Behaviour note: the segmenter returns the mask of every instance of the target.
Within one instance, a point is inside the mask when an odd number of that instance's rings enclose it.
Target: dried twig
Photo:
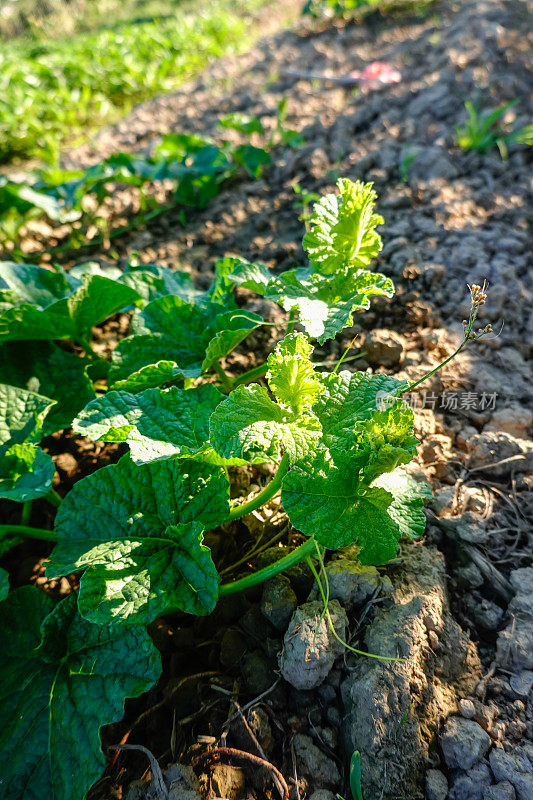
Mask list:
[[[156,792],[158,796],[163,798],[166,800],[168,797],[168,791],[159,765],[154,755],[145,747],[141,745],[129,744],[120,744],[116,745],[110,745],[108,749],[117,750],[133,750],[142,752],[149,759],[152,777],[151,780]]]
[[[276,784],[279,788],[282,800],[289,800],[289,790],[286,782],[280,771],[272,764],[266,760],[252,754],[232,748],[220,747],[208,751],[201,756],[194,759],[192,763],[193,767],[197,768],[206,766],[210,762],[218,762],[224,757],[240,759],[246,761],[263,768],[269,771],[276,780]]]

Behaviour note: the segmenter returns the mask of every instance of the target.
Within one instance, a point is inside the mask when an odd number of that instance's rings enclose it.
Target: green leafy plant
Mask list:
[[[507,159],[507,148],[510,143],[533,145],[533,124],[525,126],[514,131],[506,132],[502,126],[503,118],[508,109],[514,106],[519,101],[515,100],[499,106],[495,109],[485,109],[481,108],[470,101],[465,101],[465,108],[467,112],[467,119],[463,125],[456,126],[457,142],[460,148],[466,151],[474,151],[483,154],[497,146],[503,159]]]
[[[232,257],[218,260],[212,284],[204,291],[196,290],[187,275],[152,265],[131,265],[123,272],[86,264],[62,273],[28,265],[0,264],[0,345],[11,383],[0,390],[6,424],[0,431],[2,481],[9,482],[11,499],[24,501],[20,525],[0,525],[0,540],[6,548],[22,537],[51,539],[56,543],[46,570],[49,577],[81,573],[79,589],[56,606],[34,588],[17,589],[3,601],[3,635],[9,647],[0,670],[5,701],[0,750],[8,769],[4,783],[6,800],[19,797],[20,786],[38,778],[39,790],[54,798],[83,797],[103,767],[98,728],[120,716],[124,696],[135,696],[155,683],[160,663],[144,627],[160,615],[177,611],[198,615],[208,615],[223,596],[249,588],[303,560],[317,558],[323,573],[324,553],[355,543],[361,564],[385,564],[396,556],[400,537],[419,538],[425,529],[424,503],[429,488],[400,469],[414,457],[413,413],[401,396],[416,385],[382,373],[321,370],[313,360],[313,337],[322,342],[334,337],[374,295],[392,296],[391,281],[370,268],[381,247],[372,186],[340,179],[337,191],[316,202],[303,243],[310,260],[308,266],[276,277],[263,265]],[[222,584],[204,534],[236,521],[268,503],[280,491],[284,510],[304,542],[266,568]],[[125,443],[129,451],[117,461],[79,480],[60,502],[53,530],[28,526],[27,485],[57,505],[57,495],[48,496],[52,474],[49,461],[42,477],[38,463],[41,435],[66,426],[96,442]],[[236,377],[228,373],[225,358],[264,320],[236,304],[237,286],[276,301],[289,312],[288,329],[264,364]],[[246,500],[230,502],[230,467],[274,462],[277,468],[270,482]],[[91,328],[118,311],[131,313],[131,334],[120,341],[107,362],[92,347]],[[472,309],[459,350],[472,338],[478,309],[486,297],[482,287],[472,286]],[[65,732],[73,703],[83,703],[79,732]],[[20,342],[32,356],[22,365],[16,362]],[[71,373],[80,387],[75,393],[65,386]],[[17,447],[28,448],[28,457],[20,467]],[[42,364],[55,364],[53,379]],[[6,578],[0,574],[0,590],[5,596]],[[43,710],[34,721],[37,696]],[[31,746],[18,746],[28,736]]]
[[[2,42],[0,54],[0,163],[16,157],[39,157],[56,164],[61,146],[78,142],[102,125],[116,121],[136,103],[160,93],[169,92],[206,66],[210,60],[249,43],[255,34],[250,14],[262,6],[262,0],[216,0],[206,9],[184,0],[180,2],[161,3],[154,16],[154,7],[141,10],[142,3],[122,4],[114,10],[113,24],[110,24],[108,7],[101,11],[94,30],[63,33],[62,40],[54,39],[57,24],[30,39],[21,38]],[[96,4],[89,3],[80,16],[85,23]],[[71,24],[76,11],[70,9],[67,17]]]
[[[193,135],[176,133],[165,135],[155,149],[152,157],[141,157],[127,153],[117,153],[84,171],[68,171],[57,169],[41,170],[32,184],[0,178],[0,231],[4,246],[13,248],[19,241],[21,228],[30,220],[44,217],[55,224],[76,223],[66,244],[70,248],[88,243],[85,233],[90,224],[103,232],[93,243],[123,232],[123,227],[112,228],[112,224],[99,210],[118,185],[129,185],[138,191],[139,213],[128,227],[134,226],[163,212],[176,205],[202,208],[219,193],[221,185],[242,169],[252,178],[257,179],[271,159],[266,149],[246,143],[234,146],[226,142],[217,145],[214,140]],[[146,188],[159,184],[163,181],[170,182],[173,188],[168,204],[160,204]]]

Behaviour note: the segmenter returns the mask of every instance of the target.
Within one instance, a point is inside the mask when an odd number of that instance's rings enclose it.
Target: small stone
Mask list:
[[[476,598],[471,594],[465,594],[464,601],[466,607],[470,612],[475,622],[480,626],[486,630],[492,631],[497,630],[501,627],[504,613],[502,608],[490,600],[483,597]]]
[[[520,672],[513,674],[510,678],[509,683],[513,691],[520,697],[527,698],[533,686],[533,670],[521,670]]]
[[[468,585],[472,588],[478,588],[483,585],[484,581],[482,574],[477,566],[472,562],[455,570],[455,576],[457,580]]]
[[[489,756],[490,765],[496,781],[510,781],[514,786],[517,775],[525,771],[523,761],[512,754],[500,749],[493,749]]]
[[[490,771],[487,764],[483,763],[479,763],[466,773],[456,773],[452,780],[452,785],[448,796],[448,800],[483,800],[484,789],[490,785],[492,779]]]
[[[449,717],[445,725],[444,730],[440,737],[440,742],[447,767],[468,770],[485,755],[489,748],[491,742],[490,737],[476,722],[457,717]]]
[[[237,800],[244,795],[245,787],[245,774],[243,768],[220,764],[216,764],[213,768],[211,774],[211,783],[216,796],[230,800]]]
[[[486,469],[494,477],[506,477],[511,471],[519,466],[523,469],[527,469],[533,450],[528,443],[509,434],[501,431],[496,432],[486,431],[473,437],[469,443],[470,457],[469,467],[482,470]],[[512,462],[507,460],[513,458]],[[503,461],[507,463],[499,463]]]
[[[459,710],[462,716],[466,719],[471,719],[475,716],[476,712],[475,706],[472,700],[468,699],[461,699],[459,702]]]
[[[426,772],[425,781],[426,796],[427,800],[446,800],[448,793],[448,782],[445,775],[439,770],[431,769]]]
[[[339,558],[329,563],[326,567],[326,573],[328,581],[330,598],[338,600],[344,607],[351,608],[361,604],[371,597],[380,586],[381,580],[378,570],[372,566],[363,566],[355,561],[349,559]],[[319,590],[316,583],[308,599],[313,600],[319,599]]]
[[[284,638],[284,645],[279,661],[281,673],[288,682],[297,689],[308,690],[319,686],[327,676],[332,668],[336,657],[344,651],[343,645],[333,636],[323,612],[324,608],[322,601],[312,601],[299,606],[294,613]],[[332,600],[329,604],[330,616],[337,635],[344,640],[348,623],[346,613],[338,601]]]
[[[299,772],[307,778],[316,786],[323,788],[330,788],[334,789],[339,786],[341,779],[336,763],[328,757],[317,747],[309,736],[299,733],[294,736],[293,742],[295,754]]]
[[[525,567],[514,570],[510,573],[510,580],[511,584],[515,590],[516,594],[524,594],[528,595],[533,593],[533,567]]]
[[[485,788],[483,800],[515,800],[516,794],[513,786],[506,780],[495,785]]]
[[[496,660],[499,666],[513,672],[519,672],[523,670],[533,670],[533,620],[519,620],[512,622],[505,630],[501,631],[498,635],[496,655]]]
[[[484,429],[486,431],[503,431],[512,435],[518,438],[526,439],[533,423],[533,415],[530,410],[520,405],[517,404],[495,411]]]
[[[264,691],[272,685],[272,669],[267,659],[258,649],[254,651],[246,653],[241,662],[241,668],[246,685],[249,691],[254,694],[259,694]]]
[[[377,329],[366,335],[363,348],[368,362],[373,365],[388,367],[396,366],[400,361],[403,350],[403,343],[400,337],[391,331]]]
[[[516,792],[517,800],[532,800],[533,796],[533,776],[529,773],[518,773],[512,782]]]
[[[276,629],[281,631],[286,629],[293,613],[297,606],[297,598],[291,586],[289,579],[283,575],[278,575],[273,578],[264,584],[261,605],[261,610],[264,615],[272,624]]]
[[[333,792],[325,789],[320,789],[315,791],[310,795],[309,800],[335,800],[336,796]]]

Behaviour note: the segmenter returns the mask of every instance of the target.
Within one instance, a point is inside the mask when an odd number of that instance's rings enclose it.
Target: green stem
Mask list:
[[[231,509],[226,521],[232,521],[240,518],[250,513],[263,505],[271,499],[280,490],[283,479],[289,468],[289,456],[285,453],[281,460],[277,471],[272,480],[264,489],[248,501],[240,505],[236,505]]]
[[[460,353],[467,343],[468,339],[466,336],[463,341],[453,354],[422,377],[416,381],[409,384],[401,393],[402,394],[409,392],[428,379],[443,368],[448,363],[451,361]]]
[[[266,373],[268,369],[268,364],[264,363],[247,371],[238,377],[233,383],[234,387],[246,384],[258,378],[263,377]]]
[[[28,500],[23,503],[21,518],[21,524],[27,526],[30,520],[31,516],[32,504],[32,500]]]
[[[295,325],[297,312],[295,307],[293,306],[289,313],[289,317],[286,329],[286,335],[292,333]]]
[[[52,488],[45,496],[44,494],[44,499],[56,507],[59,507],[63,499],[56,490]]]
[[[213,366],[221,382],[223,388],[228,394],[233,388],[234,384],[233,380],[227,374],[220,363],[220,361],[216,361]]]
[[[315,540],[311,537],[305,543],[274,563],[258,571],[231,583],[223,584],[219,587],[219,597],[220,597],[244,591],[269,579],[286,570],[310,556],[315,550]]]
[[[55,532],[47,529],[37,528],[25,525],[13,525],[7,524],[5,525],[0,525],[0,538],[5,534],[9,534],[18,535],[22,537],[44,540],[56,542],[58,539]]]

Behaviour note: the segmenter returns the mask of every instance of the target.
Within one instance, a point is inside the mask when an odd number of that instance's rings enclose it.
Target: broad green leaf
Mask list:
[[[314,459],[303,460],[294,465],[284,479],[282,487],[282,502],[292,524],[306,535],[315,537],[317,541],[329,549],[336,549],[355,543],[361,548],[358,556],[362,564],[383,564],[395,557],[400,536],[400,529],[387,513],[393,497],[381,488],[369,488],[360,482],[351,467],[349,459],[342,463],[334,463],[326,449],[318,449]]]
[[[357,423],[354,430],[353,446],[346,451],[353,460],[352,463],[361,467],[366,482],[369,483],[380,474],[392,471],[401,464],[405,464],[411,461],[416,447],[419,443],[413,434],[413,412],[407,404],[399,398],[382,410],[375,410],[370,417]]]
[[[157,542],[146,541],[135,547],[129,541],[127,549],[122,542],[108,547],[106,560],[99,565],[100,554],[95,554],[95,565],[86,570],[81,582],[79,603],[80,611],[86,618],[99,623],[107,621],[147,624],[161,614],[178,610],[197,615],[208,615],[215,607],[218,597],[218,576],[209,548],[202,544],[204,530],[199,522],[169,526],[158,533]]]
[[[423,509],[425,500],[430,500],[432,496],[431,488],[425,480],[417,480],[411,475],[400,469],[380,476],[372,482],[372,486],[387,490],[394,498],[387,512],[398,525],[402,534],[412,538],[418,538],[423,535],[426,527],[426,519]]]
[[[7,571],[1,568],[0,569],[0,601],[3,601],[8,596],[9,590],[9,575]]]
[[[144,628],[128,626],[93,625],[82,618],[76,609],[76,595],[71,595],[54,607],[53,601],[34,587],[23,587],[11,593],[1,606],[0,624],[3,652],[0,668],[0,755],[2,763],[1,787],[3,800],[34,800],[45,797],[51,800],[82,800],[105,769],[106,759],[101,749],[100,727],[122,719],[125,698],[138,696],[152,687],[161,675],[160,657]]]
[[[298,310],[300,322],[308,334],[322,343],[335,335],[345,327],[351,325],[353,321],[352,316],[355,311],[369,309],[371,296],[382,296],[391,297],[394,293],[394,286],[391,280],[383,275],[365,270],[356,270],[345,275],[341,273],[332,275],[314,274],[304,268],[286,272],[271,281],[266,290],[265,297],[280,304],[286,311]]]
[[[0,297],[14,305],[26,303],[33,304],[42,309],[63,298],[71,293],[72,289],[65,274],[32,265],[21,264],[12,262],[0,262]]]
[[[344,370],[337,373],[320,373],[319,377],[326,389],[320,396],[313,409],[321,423],[326,444],[331,449],[346,449],[353,442],[355,426],[364,420],[371,418],[374,412],[387,407],[391,399],[407,388],[407,382],[381,373],[373,375],[369,372],[358,372],[354,373]]]
[[[6,342],[0,345],[0,374],[7,383],[41,394],[57,402],[46,414],[42,427],[42,435],[44,436],[69,427],[77,413],[95,396],[86,371],[86,365],[82,359],[62,349],[51,342],[32,341],[30,342]]]
[[[51,457],[34,444],[24,443],[14,445],[5,451],[3,447],[0,453],[0,497],[18,502],[36,499],[45,495],[51,489],[55,468]]]
[[[133,318],[132,325],[134,335],[121,341],[113,353],[109,381],[113,388],[129,391],[137,391],[157,385],[180,376],[196,378],[209,369],[219,358],[223,358],[263,321],[258,315],[236,308],[225,312],[218,303],[208,302],[196,305],[175,296],[165,296],[147,305],[145,309]]]
[[[82,285],[68,296],[54,302],[42,309],[27,303],[8,309],[0,315],[0,340],[9,341],[63,339],[75,339],[89,333],[92,326],[101,322],[113,314],[129,306],[139,300],[139,294],[133,289],[109,278],[96,274],[82,277]]]
[[[244,167],[249,176],[255,179],[261,178],[264,166],[270,164],[272,159],[268,151],[263,148],[259,148],[249,144],[242,144],[233,150],[233,157],[236,163]]]
[[[382,246],[381,239],[374,227],[384,222],[382,217],[374,213],[374,207],[377,196],[371,184],[342,178],[337,181],[338,194],[329,194],[316,203],[309,221],[309,232],[304,236],[303,245],[311,261],[316,265],[316,271],[326,275],[366,267],[377,256]]]
[[[243,259],[226,256],[215,263],[215,277],[207,293],[209,299],[215,302],[225,301],[236,286],[251,290],[258,294],[263,295],[268,284],[273,278],[271,271],[263,264],[259,262],[249,262]]]
[[[9,446],[26,442],[38,442],[42,437],[42,426],[47,413],[53,405],[54,401],[37,393],[15,386],[0,384],[0,445]],[[1,453],[5,448],[0,448]]]
[[[309,358],[314,349],[304,334],[292,334],[286,336],[267,358],[268,370],[266,376],[271,390],[275,395],[279,403],[290,407],[294,413],[298,413],[312,406],[324,388],[322,384],[315,375],[314,368]]]
[[[120,282],[134,289],[140,296],[145,304],[167,295],[175,295],[189,302],[193,301],[202,294],[195,287],[189,274],[182,271],[173,271],[165,267],[151,264],[134,266],[129,266],[120,278]]]
[[[249,135],[256,133],[263,135],[264,131],[261,121],[257,116],[250,116],[241,112],[233,112],[221,117],[218,124],[223,128],[228,129],[232,129],[244,134]]]
[[[81,581],[80,608],[87,619],[100,622],[116,620],[146,624],[165,610],[178,608],[189,613],[206,614],[213,610],[217,597],[217,576],[208,551],[201,543],[202,526],[213,528],[225,519],[229,511],[229,486],[223,470],[186,459],[173,459],[136,466],[127,455],[117,464],[105,467],[78,482],[62,503],[56,517],[57,543],[46,574],[58,576],[89,566]]]
[[[239,386],[217,408],[211,417],[210,426],[210,440],[215,451],[225,458],[238,457],[249,463],[259,463],[272,460],[279,460],[282,449],[289,454],[291,461],[302,457],[316,446],[321,430],[317,419],[309,415],[291,413],[271,400],[266,389],[258,384],[248,386]]]
[[[139,293],[135,289],[100,275],[83,276],[82,284],[67,300],[69,315],[73,322],[74,330],[78,332],[89,332],[92,327],[103,321],[110,316],[134,303],[139,299]]]
[[[82,411],[74,423],[74,430],[95,441],[128,442],[132,458],[135,463],[151,462],[175,456],[192,456],[209,449],[209,417],[224,397],[212,384],[205,384],[186,391],[177,387],[171,387],[165,390],[149,389],[137,394],[120,391],[109,391],[104,396],[93,401]]]

